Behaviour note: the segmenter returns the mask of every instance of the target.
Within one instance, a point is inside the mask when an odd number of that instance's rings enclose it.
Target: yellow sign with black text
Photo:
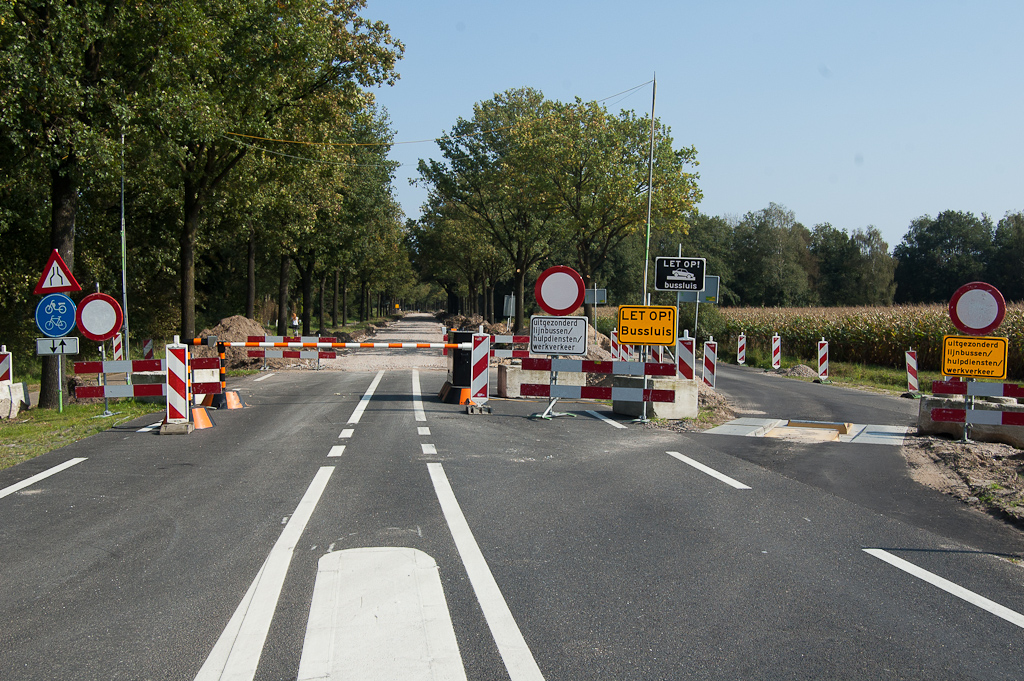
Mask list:
[[[949,376],[984,378],[1005,380],[1007,375],[1008,338],[1002,337],[968,336],[944,336],[942,350],[942,374]]]
[[[627,345],[656,345],[673,346],[676,341],[676,308],[672,306],[619,306],[617,325],[618,333],[618,342]]]

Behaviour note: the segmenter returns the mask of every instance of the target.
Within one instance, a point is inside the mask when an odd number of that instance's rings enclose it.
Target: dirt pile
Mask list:
[[[806,365],[801,364],[790,368],[774,370],[769,372],[782,376],[808,378],[817,378],[818,374],[817,371]]]

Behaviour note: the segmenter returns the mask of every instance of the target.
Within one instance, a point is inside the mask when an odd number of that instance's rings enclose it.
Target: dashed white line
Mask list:
[[[276,374],[273,373],[269,373],[254,379],[254,382],[259,382],[268,378]]]
[[[752,488],[740,482],[701,463],[696,461],[677,452],[669,451],[668,454],[676,459],[685,463],[737,489],[750,489]]]
[[[319,469],[267,558],[196,677],[196,681],[252,680],[255,675],[274,613],[295,548],[334,470],[334,466],[326,466]]]
[[[1024,628],[1024,615],[1012,610],[978,594],[919,567],[882,549],[862,549],[867,553],[899,569],[995,615],[1019,627]]]
[[[419,373],[417,369],[413,369],[412,374],[412,381],[413,403],[415,418],[418,422],[426,420],[421,394],[421,390],[419,378]]]
[[[340,434],[338,438],[351,438],[354,432],[354,429],[349,428],[347,429],[343,429]]]
[[[627,426],[626,426],[613,419],[607,417],[595,411],[591,410],[585,410],[585,412],[593,417],[601,420],[608,423],[614,427],[626,430]]]
[[[28,478],[20,482],[0,490],[0,498],[2,498],[19,491],[55,474],[67,469],[88,459],[84,457],[80,457],[71,459],[67,461]]]
[[[426,435],[430,435],[430,428],[421,426],[417,428],[417,434],[421,436]]]
[[[444,515],[484,615],[510,677],[511,681],[543,681],[543,676],[481,552],[440,463],[428,463],[428,469]]]
[[[381,380],[385,372],[384,370],[380,370],[377,374],[351,415],[348,421],[349,424],[356,424],[360,422],[361,417]]]
[[[429,454],[436,455],[437,451],[435,445],[431,444],[421,443],[422,454]]]
[[[330,451],[327,456],[330,457],[338,457],[342,456],[345,450],[346,446],[344,445],[335,445],[337,446],[332,446]]]

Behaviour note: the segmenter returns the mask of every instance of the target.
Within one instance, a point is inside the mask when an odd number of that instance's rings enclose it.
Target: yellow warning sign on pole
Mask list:
[[[942,350],[942,374],[950,376],[996,379],[1001,380],[1006,379],[1007,369],[1008,339],[1003,337],[969,336],[944,336]]]
[[[659,345],[670,346],[676,343],[676,308],[672,306],[620,306],[617,323],[619,343],[630,345]]]

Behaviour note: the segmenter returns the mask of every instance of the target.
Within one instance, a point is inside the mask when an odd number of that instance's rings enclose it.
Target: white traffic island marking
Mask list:
[[[420,679],[438,681],[464,681],[466,677],[436,562],[424,552],[411,548],[371,547],[330,553],[320,558],[297,677],[298,681],[398,679]]]
[[[984,610],[1019,627],[1024,628],[1024,615],[1010,609],[900,558],[882,549],[862,549],[867,553],[897,568]]]
[[[677,452],[669,451],[668,454],[676,459],[685,463],[708,475],[717,479],[737,489],[744,490],[748,490],[752,488],[732,478],[690,458]]]

